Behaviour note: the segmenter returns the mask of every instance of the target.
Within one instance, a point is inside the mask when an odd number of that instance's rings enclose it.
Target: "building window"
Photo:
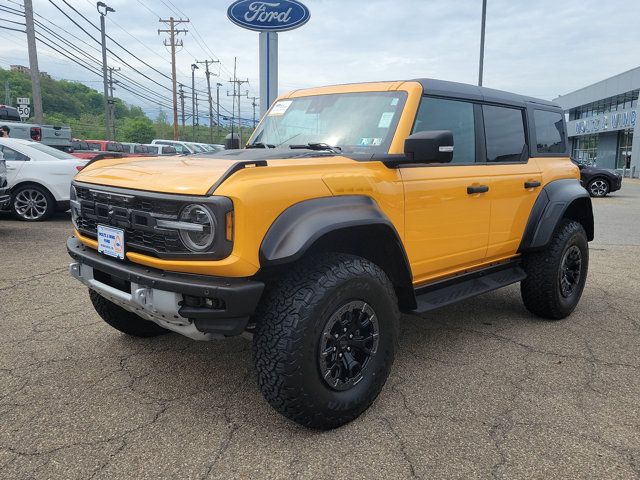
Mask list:
[[[584,135],[586,136],[575,137],[573,142],[572,157],[573,159],[582,164],[596,166],[597,160],[598,135]]]
[[[631,108],[636,108],[638,104],[638,99],[640,90],[635,90],[624,94],[611,97],[588,104],[582,105],[571,109],[570,114],[570,120],[589,118],[590,117],[600,115],[605,113],[614,112]]]
[[[620,131],[618,137],[618,150],[616,160],[616,168],[622,169],[623,168],[630,168],[631,160],[632,146],[633,130],[626,130],[624,131]]]

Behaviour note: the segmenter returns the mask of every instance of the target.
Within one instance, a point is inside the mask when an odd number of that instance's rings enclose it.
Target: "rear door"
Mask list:
[[[3,154],[6,162],[7,174],[7,182],[9,187],[15,185],[20,175],[22,169],[26,162],[30,161],[29,157],[7,146],[0,145],[0,150]]]
[[[415,283],[417,284],[476,265],[485,258],[488,243],[491,203],[487,193],[482,191],[490,186],[488,172],[484,164],[478,164],[476,160],[480,152],[478,123],[479,105],[467,101],[426,96],[422,99],[413,132],[433,130],[451,130],[454,140],[454,151],[452,163],[404,166],[400,168],[405,190],[405,246],[411,265]]]
[[[491,179],[491,189],[488,196],[491,202],[491,216],[487,257],[487,261],[505,258],[516,254],[532,207],[541,189],[542,176],[538,165],[534,158],[530,158],[530,148],[526,126],[526,113],[524,108],[500,105],[483,105],[482,109],[486,146],[485,172]]]

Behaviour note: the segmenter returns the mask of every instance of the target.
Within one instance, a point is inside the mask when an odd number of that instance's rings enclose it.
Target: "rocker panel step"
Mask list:
[[[417,307],[414,313],[422,313],[467,299],[521,281],[526,278],[526,274],[519,263],[511,262],[445,280],[421,287],[416,290]]]

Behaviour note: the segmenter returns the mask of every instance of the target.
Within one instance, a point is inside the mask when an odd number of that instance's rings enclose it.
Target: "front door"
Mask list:
[[[424,97],[417,115],[414,132],[432,130],[451,130],[454,140],[454,150],[452,163],[408,166],[400,168],[405,190],[405,247],[412,269],[415,285],[420,283],[479,264],[486,257],[489,235],[491,207],[489,196],[491,179],[485,165],[476,163],[478,143],[476,136],[476,118],[480,107],[470,102],[432,97]],[[483,192],[486,187],[489,191]]]

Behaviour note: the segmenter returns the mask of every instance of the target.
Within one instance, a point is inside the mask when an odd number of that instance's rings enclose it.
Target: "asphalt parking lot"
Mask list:
[[[621,192],[594,201],[597,239],[591,244],[590,272],[582,301],[568,321],[545,322],[531,316],[522,306],[517,285],[424,315],[403,317],[399,352],[393,372],[379,399],[360,419],[338,430],[320,433],[303,429],[276,414],[261,398],[253,373],[249,341],[239,338],[204,344],[174,335],[147,340],[131,339],[110,328],[92,311],[85,288],[68,276],[65,240],[71,228],[66,213],[45,224],[25,224],[0,215],[0,474],[5,479],[225,478],[545,478],[640,478],[640,181],[626,181]]]

